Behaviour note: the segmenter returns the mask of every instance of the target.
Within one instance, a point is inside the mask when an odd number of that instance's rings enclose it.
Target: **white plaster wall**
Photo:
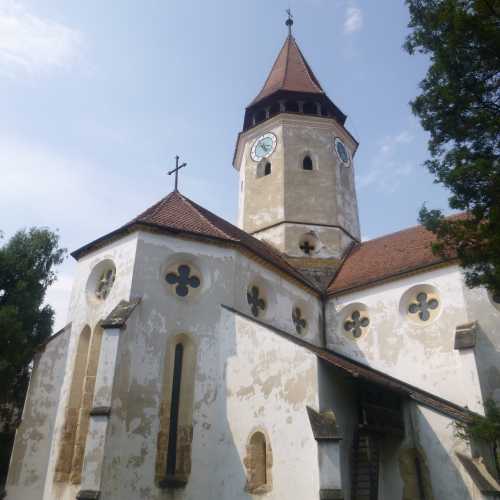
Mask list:
[[[16,433],[6,487],[7,493],[7,500],[40,500],[42,495],[46,477],[48,462],[53,436],[54,424],[64,372],[69,338],[69,330],[49,342],[34,364],[21,422]]]
[[[218,348],[225,338],[220,326],[221,303],[230,301],[234,274],[234,251],[202,242],[140,232],[138,236],[138,248],[132,290],[133,295],[142,297],[142,301],[134,313],[120,340],[112,408],[111,427],[104,467],[103,498],[130,499],[157,499],[166,497],[155,484],[154,478],[160,402],[163,398],[162,380],[168,339],[180,333],[189,333],[197,347],[198,362],[196,370],[193,423],[193,457],[191,478],[186,488],[178,491],[176,498],[199,498],[203,491],[210,491],[215,480],[213,452],[217,436],[210,430],[217,420],[216,404],[221,374]],[[165,281],[166,268],[171,264],[189,263],[200,272],[201,288],[193,298],[179,299]]]
[[[300,410],[300,418],[290,428],[303,425],[307,418],[303,400],[292,404],[294,381],[307,390],[306,400],[310,402],[316,383],[304,384],[298,374],[303,363],[309,367],[316,358],[270,331],[265,331],[265,339],[249,343],[248,335],[240,336],[233,315],[220,307],[224,304],[250,314],[246,296],[248,285],[254,281],[267,286],[269,313],[267,320],[293,333],[292,306],[298,303],[310,312],[310,327],[304,338],[319,342],[319,303],[312,301],[306,291],[279,277],[274,270],[262,266],[231,249],[196,241],[140,232],[137,237],[138,241],[131,295],[143,298],[121,335],[112,408],[111,425],[103,474],[103,498],[137,499],[157,499],[166,497],[154,484],[154,471],[165,352],[168,338],[179,333],[189,333],[195,341],[198,351],[193,419],[192,471],[187,487],[175,493],[175,498],[189,499],[210,498],[250,498],[244,491],[245,473],[240,452],[246,445],[247,433],[240,435],[235,429],[245,421],[248,425],[263,421],[257,410],[263,405],[261,395],[244,401],[255,410],[236,410],[239,401],[234,395],[233,404],[228,401],[241,380],[231,374],[231,383],[226,382],[229,372],[248,362],[249,356],[271,360],[270,356],[276,356],[276,342],[285,357],[282,363],[269,366],[268,371],[277,369],[290,374],[289,379],[283,378],[283,388],[269,388],[274,398],[283,399],[275,416],[270,409],[266,421],[274,421],[273,433],[277,435],[289,416]],[[191,298],[179,299],[164,282],[164,269],[174,262],[188,262],[201,273],[201,289]],[[301,473],[310,481],[311,471],[310,466]],[[262,383],[269,385],[267,374],[262,371]],[[283,481],[285,471],[276,475]],[[288,453],[282,460],[293,460]],[[301,450],[305,444],[294,444]],[[256,381],[255,391],[261,391]]]
[[[461,500],[468,499],[473,500],[484,498],[483,497],[461,464],[456,456],[456,452],[460,452],[470,457],[470,451],[465,443],[454,436],[453,420],[422,406],[415,406],[413,424],[416,437],[420,446],[424,449],[430,473],[434,500]]]
[[[478,369],[483,397],[484,399],[493,398],[500,405],[500,306],[493,303],[493,302],[487,291],[483,288],[470,289],[463,284],[465,303],[468,316],[471,321],[477,321],[479,328],[477,333],[476,344],[474,352]]]
[[[321,302],[312,292],[285,278],[272,269],[257,264],[246,256],[240,255],[237,260],[235,266],[235,272],[234,291],[230,305],[246,314],[251,315],[251,309],[247,300],[247,288],[254,284],[258,286],[267,304],[266,311],[259,313],[258,319],[306,341],[318,346],[322,345],[321,318]],[[296,331],[292,318],[292,309],[299,306],[308,324],[306,331],[299,335]]]
[[[78,262],[71,296],[68,319],[72,323],[64,380],[62,386],[60,399],[55,421],[55,427],[46,482],[43,496],[44,500],[73,500],[80,488],[69,483],[54,483],[53,479],[55,466],[59,452],[61,432],[64,425],[65,413],[72,377],[72,371],[75,359],[78,339],[86,324],[93,330],[101,319],[105,318],[120,301],[130,299],[131,287],[137,243],[137,233],[132,233],[84,256]],[[90,274],[95,266],[105,259],[112,260],[116,268],[116,278],[109,295],[105,301],[99,302],[90,299],[87,290],[87,285]]]
[[[308,351],[278,336],[271,331],[239,316],[235,321],[236,329],[234,333],[235,351],[226,351],[225,379],[227,395],[227,414],[229,429],[242,462],[246,454],[246,445],[251,433],[259,428],[264,430],[269,437],[273,457],[272,478],[273,488],[263,497],[278,500],[286,498],[294,499],[317,498],[319,488],[317,445],[313,436],[306,410],[306,404],[318,409],[317,374],[317,358]],[[243,492],[242,477],[237,483],[228,476],[227,487],[220,497],[228,499],[249,498]]]
[[[422,273],[395,281],[339,296],[329,301],[327,308],[328,334],[328,346],[334,350],[416,386],[461,405],[480,411],[482,398],[477,382],[471,377],[469,364],[462,364],[460,352],[454,349],[455,327],[469,321],[463,292],[461,271],[456,265]],[[411,287],[419,284],[429,284],[436,287],[440,295],[441,307],[439,315],[435,321],[418,325],[408,320],[406,316],[400,313],[400,301],[403,294]],[[367,334],[356,340],[352,339],[344,330],[343,325],[344,319],[343,308],[354,303],[364,304],[368,309],[370,324]]]

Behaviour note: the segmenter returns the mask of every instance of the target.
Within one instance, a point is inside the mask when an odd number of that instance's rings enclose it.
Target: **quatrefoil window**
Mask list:
[[[106,268],[100,275],[96,285],[95,296],[100,300],[105,300],[108,296],[112,288],[115,281],[116,273],[114,266],[113,268]]]
[[[355,338],[359,338],[363,332],[363,328],[368,327],[370,321],[368,317],[363,315],[359,310],[354,310],[350,316],[344,323],[344,330],[351,333]]]
[[[295,326],[296,331],[298,334],[302,334],[307,327],[307,321],[306,319],[302,317],[302,312],[300,308],[298,307],[294,307],[292,311],[292,320]]]
[[[266,307],[266,302],[260,295],[260,289],[254,285],[249,288],[247,292],[247,301],[250,306],[251,310],[253,316],[258,317],[261,311],[265,311]]]
[[[182,264],[177,267],[177,272],[168,272],[165,278],[167,283],[175,287],[175,293],[180,297],[186,297],[189,293],[191,288],[195,289],[199,287],[201,283],[200,278],[194,274],[192,274],[192,270],[190,266],[185,264]]]
[[[416,301],[410,303],[408,307],[408,312],[411,314],[418,314],[419,319],[424,322],[429,320],[431,316],[431,311],[437,309],[439,305],[439,301],[435,298],[429,298],[427,292],[419,292],[416,297]]]

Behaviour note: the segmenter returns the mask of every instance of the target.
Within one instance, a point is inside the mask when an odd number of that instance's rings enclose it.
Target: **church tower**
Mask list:
[[[360,239],[359,221],[354,180],[353,160],[358,144],[345,127],[346,116],[327,96],[304,57],[291,32],[292,19],[288,19],[289,34],[260,92],[246,109],[242,131],[238,138],[233,166],[240,172],[239,225],[243,230],[268,243],[284,254],[295,266],[315,275],[316,280],[326,281],[336,269],[338,261],[352,245]]]

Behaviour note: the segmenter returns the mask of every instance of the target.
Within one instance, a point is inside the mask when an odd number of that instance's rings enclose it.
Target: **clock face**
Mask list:
[[[349,151],[345,145],[340,138],[336,137],[335,140],[335,150],[339,159],[345,166],[349,166],[350,162],[350,155]]]
[[[276,147],[277,139],[275,135],[271,133],[266,133],[257,139],[254,143],[251,150],[251,158],[257,162],[264,158],[269,157],[274,151]]]

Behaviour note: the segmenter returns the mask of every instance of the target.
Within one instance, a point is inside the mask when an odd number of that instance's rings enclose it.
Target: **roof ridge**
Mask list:
[[[416,224],[412,226],[411,226],[389,233],[364,241],[361,242],[361,245],[380,240],[395,235],[414,230],[420,228],[422,228],[428,231],[422,224]]]
[[[364,241],[360,243],[363,244],[375,241],[395,235],[420,228],[430,232],[423,224],[417,224],[389,233]],[[462,212],[456,213],[445,216],[445,219],[450,219],[466,217],[466,212],[464,211]]]
[[[208,212],[212,216],[216,217],[222,221],[227,224],[232,224],[224,219],[221,218],[212,212],[208,211],[198,204],[180,193],[179,194],[183,202],[189,205],[196,210],[199,215],[217,232],[222,233],[225,237],[234,240],[236,239],[225,231],[218,227],[206,216],[204,212]]]
[[[290,45],[290,41],[294,41],[293,35],[289,34],[285,42],[286,48],[285,63],[285,67],[283,72],[283,76],[281,84],[282,88],[283,87],[287,78],[287,75],[289,63]]]
[[[135,222],[139,221],[147,216],[155,216],[158,212],[165,204],[167,202],[174,196],[176,192],[172,191],[157,202],[142,212],[137,216],[127,223],[128,224],[131,222]]]
[[[313,86],[317,88],[321,93],[325,93],[321,86],[310,66],[297,43],[295,39],[292,35],[292,40],[298,52],[301,57],[300,58],[301,63],[305,66],[307,78],[309,79]],[[313,78],[314,75],[314,80]]]

